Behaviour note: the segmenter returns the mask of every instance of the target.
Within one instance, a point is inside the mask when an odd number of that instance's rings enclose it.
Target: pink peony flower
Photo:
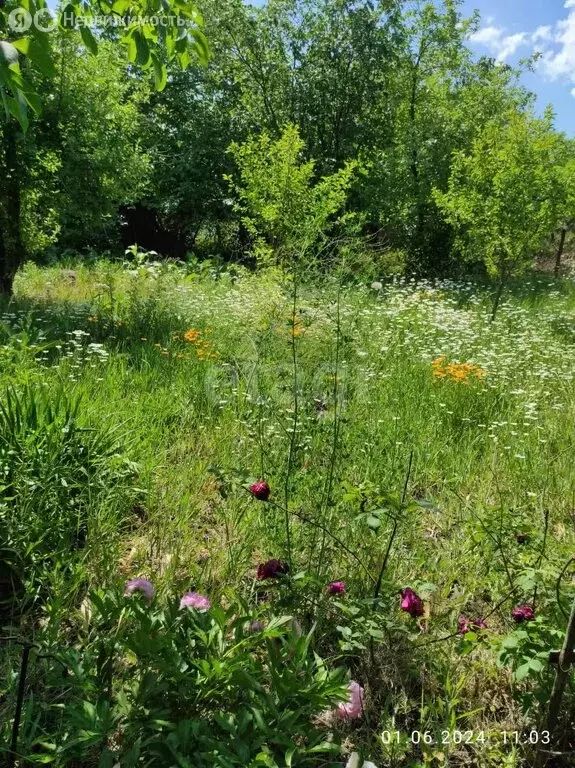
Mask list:
[[[470,619],[464,616],[459,616],[459,632],[464,635],[469,632],[477,632],[483,629],[486,629],[488,625],[484,620],[480,618]]]
[[[188,592],[183,595],[180,602],[180,609],[189,608],[199,611],[206,611],[210,609],[211,603],[209,599],[195,592]]]
[[[337,716],[341,719],[355,719],[361,716],[363,712],[364,689],[355,681],[350,681],[348,688],[348,701],[344,703],[339,704],[336,711]]]
[[[272,578],[278,578],[288,573],[289,571],[289,566],[278,559],[271,559],[265,563],[258,565],[257,578],[261,580]]]
[[[525,621],[530,621],[534,619],[534,611],[532,607],[528,605],[524,605],[520,606],[516,606],[512,611],[512,616],[516,623],[521,623]]]
[[[401,609],[409,613],[414,618],[422,616],[424,613],[424,605],[422,600],[410,587],[401,590]]]
[[[151,602],[155,594],[155,588],[151,581],[144,579],[134,579],[126,582],[125,587],[124,595],[129,596],[135,593],[140,593],[144,595],[148,603]]]
[[[267,501],[270,495],[271,491],[269,485],[264,481],[258,481],[250,486],[249,489],[253,496],[257,499],[263,501]]]
[[[333,595],[337,594],[341,594],[345,593],[345,583],[342,581],[333,581],[328,585],[327,590],[328,593]]]

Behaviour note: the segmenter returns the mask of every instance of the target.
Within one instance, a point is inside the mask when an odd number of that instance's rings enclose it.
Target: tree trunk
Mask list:
[[[4,163],[6,172],[4,182],[0,189],[0,295],[11,295],[14,278],[18,269],[24,263],[25,253],[21,230],[21,202],[20,171],[18,159],[18,130],[14,121],[10,120],[4,127],[3,134]]]
[[[558,278],[561,264],[561,258],[563,253],[566,235],[567,231],[565,227],[563,227],[560,234],[560,239],[558,249],[556,256],[555,266],[554,271],[554,276]]]
[[[494,300],[490,319],[492,323],[495,319],[502,295],[506,280],[506,274],[502,273]]]

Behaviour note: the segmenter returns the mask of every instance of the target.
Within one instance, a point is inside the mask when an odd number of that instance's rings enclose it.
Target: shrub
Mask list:
[[[208,611],[180,608],[179,601],[149,603],[145,595],[135,594],[128,598],[110,592],[91,595],[87,633],[81,645],[60,654],[58,660],[73,672],[60,685],[67,688],[67,704],[59,731],[63,736],[58,744],[35,743],[33,751],[61,765],[100,756],[100,765],[187,766],[198,768],[264,767],[340,765],[329,757],[341,753],[338,743],[326,741],[325,731],[313,723],[319,713],[346,699],[347,683],[344,670],[330,670],[310,649],[311,636],[302,636],[294,630],[290,617],[274,618],[263,628],[236,606],[225,610],[217,606]],[[53,696],[58,703],[51,716],[61,711],[59,697]]]
[[[243,221],[255,242],[254,255],[259,264],[270,264],[275,257],[275,264],[287,264],[295,254],[301,255],[319,247],[323,237],[337,220],[343,221],[342,212],[346,203],[356,164],[350,163],[336,173],[314,182],[314,161],[303,162],[304,141],[300,138],[297,126],[287,125],[277,141],[273,141],[266,133],[249,139],[241,145],[233,143],[229,149],[239,169],[240,183],[230,183],[239,200],[238,208],[244,215]]]

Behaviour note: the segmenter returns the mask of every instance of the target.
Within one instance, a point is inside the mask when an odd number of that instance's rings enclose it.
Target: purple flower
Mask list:
[[[524,605],[520,606],[516,606],[512,611],[512,617],[516,623],[521,623],[525,621],[530,621],[534,619],[534,611],[532,607],[528,605]]]
[[[183,595],[180,602],[180,609],[189,608],[199,611],[206,611],[210,609],[211,603],[208,598],[195,592],[188,592]]]
[[[422,616],[424,613],[424,605],[422,599],[410,588],[406,588],[401,591],[401,609],[409,613],[414,618]]]
[[[350,681],[348,688],[348,701],[339,704],[336,710],[337,716],[342,719],[356,719],[362,715],[363,709],[364,690],[356,681]]]
[[[272,578],[278,578],[288,573],[289,571],[289,566],[278,559],[271,559],[265,563],[258,565],[257,578],[261,580]]]
[[[254,620],[249,624],[248,628],[248,632],[251,633],[256,633],[261,632],[264,628],[263,624],[259,621],[258,620]]]
[[[488,625],[484,620],[480,618],[470,619],[464,616],[459,616],[459,632],[464,635],[469,632],[477,632],[483,629],[486,629]]]
[[[155,594],[155,589],[153,584],[149,580],[143,579],[134,579],[126,582],[125,587],[124,595],[129,596],[135,593],[140,593],[144,595],[148,603],[151,602]]]
[[[341,594],[345,593],[345,583],[342,581],[333,581],[328,585],[327,590],[328,593],[333,595],[337,594]]]
[[[270,495],[271,491],[269,485],[264,481],[258,481],[250,486],[249,489],[253,496],[257,499],[263,501],[267,501]]]

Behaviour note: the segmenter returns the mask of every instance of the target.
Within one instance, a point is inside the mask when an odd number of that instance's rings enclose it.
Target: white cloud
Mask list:
[[[504,37],[501,42],[501,47],[497,55],[497,59],[500,61],[504,61],[515,53],[518,49],[520,47],[526,43],[528,37],[526,33],[518,33]]]
[[[498,62],[504,62],[511,57],[522,47],[528,45],[542,54],[538,64],[539,73],[548,80],[559,81],[575,85],[575,0],[565,0],[564,7],[567,15],[554,24],[540,26],[532,33],[522,32],[506,35],[506,29],[497,25],[492,17],[489,17],[487,25],[471,35],[469,39],[473,44],[485,47]],[[575,97],[575,87],[570,93]]]
[[[471,42],[481,43],[489,47],[499,41],[502,36],[502,29],[495,26],[488,26],[480,29],[471,35],[470,38]]]
[[[536,42],[540,40],[543,41],[548,41],[553,39],[553,27],[549,25],[538,27],[535,32],[532,36],[532,41]]]
[[[552,80],[563,80],[575,83],[575,0],[567,0],[564,8],[571,9],[566,18],[558,21],[554,28],[551,43],[551,47],[544,51],[540,64],[541,73]]]
[[[528,35],[523,32],[505,36],[503,28],[492,25],[489,25],[480,29],[469,37],[471,42],[485,46],[496,59],[500,62],[504,61],[515,53],[520,47],[526,43],[528,39]]]

